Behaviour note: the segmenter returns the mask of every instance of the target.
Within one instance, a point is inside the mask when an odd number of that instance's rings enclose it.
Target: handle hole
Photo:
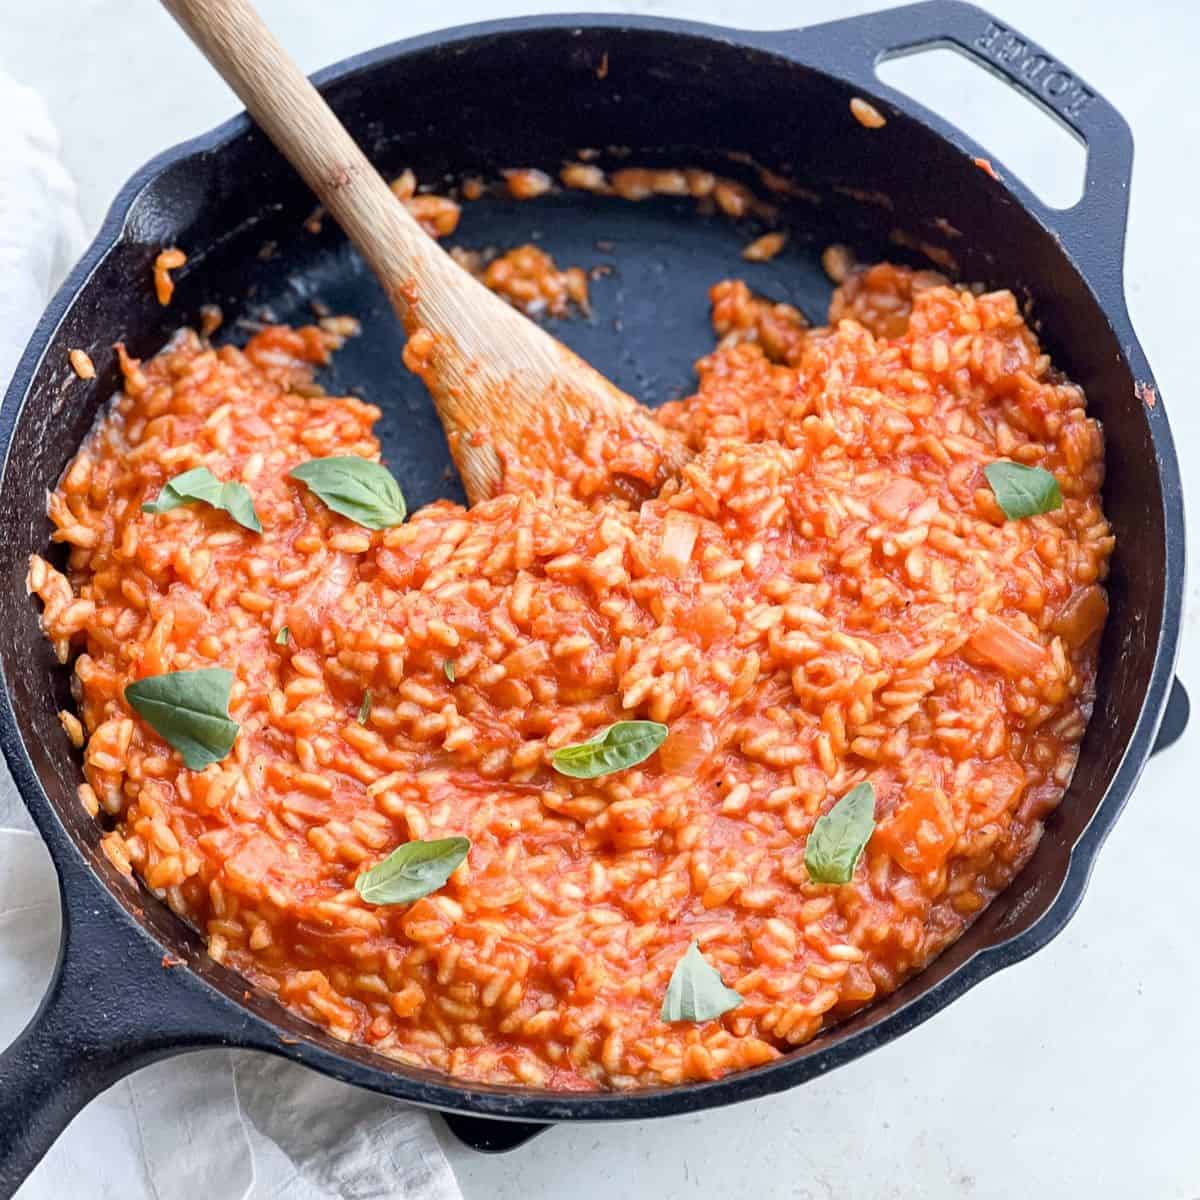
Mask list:
[[[1083,197],[1087,148],[1056,118],[973,59],[955,49],[937,45],[883,60],[875,68],[880,79],[947,119],[992,153],[1046,204],[1057,209],[1071,208]]]

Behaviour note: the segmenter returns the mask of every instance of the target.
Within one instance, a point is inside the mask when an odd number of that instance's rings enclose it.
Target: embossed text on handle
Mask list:
[[[998,65],[1007,73],[1044,98],[1050,105],[1069,119],[1077,118],[1094,99],[1094,95],[1057,61],[1007,28],[990,20],[985,29],[973,42],[973,48]]]

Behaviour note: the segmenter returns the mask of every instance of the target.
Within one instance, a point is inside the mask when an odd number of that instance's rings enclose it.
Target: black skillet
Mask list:
[[[794,32],[752,33],[634,17],[541,17],[498,22],[413,39],[350,59],[317,77],[338,115],[386,172],[413,165],[429,185],[453,174],[535,164],[554,171],[581,146],[632,148],[628,163],[711,167],[759,184],[740,152],[807,189],[783,203],[794,234],[788,250],[768,265],[743,264],[738,252],[755,230],[668,199],[636,204],[565,193],[525,204],[492,200],[467,206],[457,242],[475,247],[539,240],[564,263],[615,268],[593,285],[595,317],[556,325],[554,331],[625,389],[652,404],[690,390],[692,361],[711,346],[705,291],[731,273],[819,318],[830,290],[817,258],[829,241],[849,242],[863,259],[912,256],[895,238],[951,255],[962,278],[1012,287],[1031,304],[1055,361],[1084,386],[1107,436],[1106,508],[1118,535],[1096,705],[1073,783],[1030,864],[959,942],[896,994],[775,1063],[714,1082],[620,1094],[572,1094],[458,1083],[334,1041],[205,956],[200,940],[159,901],[114,871],[96,848],[101,830],[74,799],[81,768],[54,715],[69,700],[67,676],[44,643],[23,583],[28,554],[48,548],[45,496],[118,381],[111,344],[123,338],[134,356],[150,355],[206,302],[225,308],[227,337],[245,336],[233,319],[308,320],[313,299],[361,318],[364,332],[338,355],[325,382],[381,403],[384,451],[414,506],[459,491],[432,408],[419,383],[400,367],[401,336],[384,296],[331,222],[314,235],[303,227],[313,199],[244,116],[156,158],[124,187],[94,244],[50,306],[24,356],[0,413],[5,462],[0,491],[0,659],[6,686],[0,706],[0,737],[11,771],[59,870],[64,913],[61,959],[41,1011],[0,1061],[0,1194],[11,1193],[78,1109],[125,1074],[162,1057],[209,1045],[260,1048],[382,1093],[457,1114],[455,1128],[479,1149],[510,1148],[550,1121],[640,1119],[698,1110],[793,1087],[901,1035],[990,974],[1046,945],[1076,909],[1094,859],[1150,754],[1181,732],[1187,701],[1179,688],[1162,731],[1180,629],[1185,544],[1180,479],[1164,408],[1126,313],[1121,268],[1133,142],[1125,122],[1104,99],[1037,46],[968,4],[940,0]],[[993,159],[996,177],[974,161],[987,153],[937,117],[875,79],[880,59],[927,45],[952,45],[1002,75],[1087,143],[1085,196],[1071,210],[1048,209]],[[173,243],[190,254],[172,307],[160,309],[147,283],[155,253]],[[868,98],[888,119],[884,129],[865,130],[848,113],[852,96]],[[67,348],[89,347],[100,374],[91,384],[70,375]]]

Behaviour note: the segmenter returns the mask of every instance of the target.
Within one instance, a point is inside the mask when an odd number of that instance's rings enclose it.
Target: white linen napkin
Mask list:
[[[188,1054],[137,1072],[95,1100],[74,1122],[22,1187],[19,1200],[56,1200],[84,1180],[88,1197],[238,1200],[463,1200],[426,1113],[331,1080],[293,1064],[256,1053],[214,1050]],[[21,351],[48,298],[82,248],[85,234],[75,204],[75,188],[58,157],[58,138],[39,96],[0,75],[0,296],[0,395],[7,386]],[[32,1016],[50,978],[58,947],[60,916],[54,870],[4,765],[0,762],[0,1048],[8,1045]]]

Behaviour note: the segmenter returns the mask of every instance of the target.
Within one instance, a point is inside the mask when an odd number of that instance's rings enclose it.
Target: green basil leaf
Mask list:
[[[233,673],[221,667],[148,676],[127,686],[124,691],[125,699],[141,718],[179,753],[190,770],[198,771],[225,758],[231,749],[239,731],[239,725],[228,716],[228,706],[233,677]]]
[[[220,482],[207,467],[198,467],[180,474],[168,482],[154,501],[141,504],[142,511],[155,514],[162,513],[183,505],[199,502],[227,512],[237,523],[254,532],[261,533],[262,528],[255,510],[251,494],[245,486],[236,482]]]
[[[442,887],[452,873],[467,856],[471,843],[467,837],[456,836],[430,841],[414,841],[402,845],[371,869],[359,875],[354,886],[364,901],[374,905],[389,905],[410,903]]]
[[[454,659],[446,659],[443,665],[443,669],[446,679],[453,684],[456,680],[456,664]]]
[[[1017,519],[1049,512],[1062,508],[1063,500],[1058,482],[1050,472],[1038,467],[1030,467],[1007,461],[996,461],[984,467],[984,473],[999,505],[1009,519]]]
[[[365,726],[370,716],[372,705],[372,692],[368,688],[364,693],[358,713],[357,718],[359,724]]]
[[[306,461],[292,469],[289,476],[302,482],[333,511],[368,529],[379,530],[402,524],[406,515],[406,504],[399,485],[387,468],[378,463],[355,456],[337,456]]]
[[[552,754],[552,766],[561,774],[580,779],[595,778],[628,768],[645,760],[657,750],[667,736],[668,729],[666,725],[650,721],[617,721],[585,742],[561,747]]]
[[[290,630],[288,626],[284,625],[279,630],[274,640],[277,645],[287,645],[290,640]]]
[[[818,819],[809,835],[805,850],[805,864],[810,877],[814,882],[842,884],[851,880],[856,866],[875,827],[875,792],[872,783],[864,782],[851,789],[829,811]]]
[[[674,969],[665,995],[660,1015],[664,1022],[688,1021],[699,1022],[714,1019],[739,1006],[744,998],[736,991],[726,986],[717,970],[703,958],[697,942],[693,941]]]

